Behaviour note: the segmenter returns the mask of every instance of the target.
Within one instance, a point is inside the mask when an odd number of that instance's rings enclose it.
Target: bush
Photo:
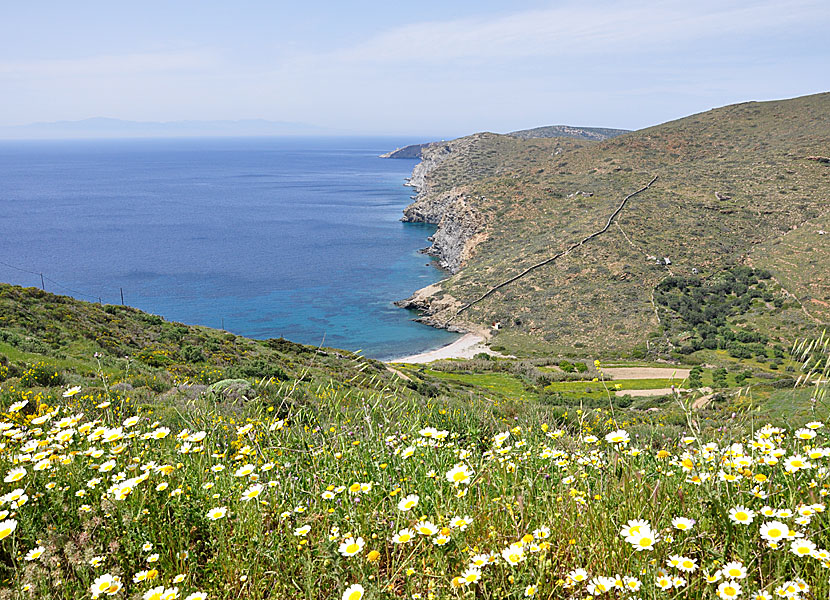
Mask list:
[[[283,382],[290,378],[283,369],[277,364],[262,358],[259,358],[252,361],[247,362],[229,369],[227,374],[229,378],[253,377],[258,379],[269,378],[274,378]]]
[[[21,378],[21,384],[26,387],[31,387],[40,386],[45,387],[60,386],[64,384],[64,378],[62,373],[54,366],[43,362],[39,362],[31,366],[25,370]]]
[[[182,359],[187,362],[192,363],[204,362],[205,358],[200,348],[195,346],[187,345],[182,348],[181,353]]]

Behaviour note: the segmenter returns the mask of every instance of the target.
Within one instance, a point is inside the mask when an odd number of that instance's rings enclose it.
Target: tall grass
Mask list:
[[[664,437],[659,427],[609,435],[623,426],[606,413],[573,411],[570,428],[544,421],[532,410],[501,405],[498,411],[486,400],[425,402],[378,385],[374,392],[332,383],[309,390],[261,380],[255,399],[242,412],[222,410],[218,398],[206,394],[177,409],[135,403],[109,391],[67,393],[4,392],[4,445],[0,451],[4,516],[0,522],[0,569],[4,597],[81,598],[99,596],[130,598],[356,598],[489,598],[619,596],[646,598],[699,598],[733,594],[740,586],[742,598],[760,593],[819,598],[827,594],[828,538],[824,498],[828,494],[825,429],[819,421],[793,432],[743,423],[743,438],[707,440],[696,434]],[[620,530],[635,518],[657,540],[650,549],[637,550],[632,532],[626,541]],[[773,545],[761,534],[763,523],[784,522],[786,531]],[[807,540],[816,547],[803,557],[794,553]],[[411,541],[394,543],[404,529],[415,530]],[[418,502],[406,511],[400,501],[413,494]],[[677,529],[678,517],[695,523],[688,530]],[[697,430],[691,412],[687,432]]]

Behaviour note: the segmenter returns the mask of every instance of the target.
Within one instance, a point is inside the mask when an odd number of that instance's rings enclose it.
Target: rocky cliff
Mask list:
[[[423,195],[405,209],[402,221],[429,223],[437,225],[436,233],[428,239],[433,243],[427,250],[428,254],[438,259],[440,266],[454,273],[458,271],[477,245],[483,238],[484,219],[474,208],[463,190],[454,189],[448,192]]]
[[[455,151],[450,144],[436,144],[422,149],[422,160],[414,169],[412,175],[407,184],[415,188],[417,193],[414,202],[405,209],[402,221],[427,223],[437,225],[437,231],[429,239],[432,243],[426,252],[437,259],[442,267],[453,273],[458,271],[477,245],[483,238],[484,219],[475,209],[464,188],[452,188],[448,190],[433,190],[428,176]]]

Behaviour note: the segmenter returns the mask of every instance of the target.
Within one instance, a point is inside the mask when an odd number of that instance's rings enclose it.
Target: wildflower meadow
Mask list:
[[[699,432],[690,411],[686,434],[668,438],[627,429],[618,415],[591,416],[576,408],[570,422],[545,422],[526,411],[511,417],[509,407],[487,420],[479,408],[403,396],[385,389],[357,393],[334,384],[317,388],[314,405],[290,402],[294,389],[262,381],[273,390],[238,414],[222,414],[204,402],[170,416],[133,402],[128,394],[65,384],[53,393],[6,393],[0,425],[0,563],[3,598],[132,598],[150,600],[245,598],[331,598],[335,600],[461,598],[823,598],[830,592],[830,537],[827,519],[829,428],[822,420],[806,420],[794,429],[746,419],[740,434],[715,429]]]

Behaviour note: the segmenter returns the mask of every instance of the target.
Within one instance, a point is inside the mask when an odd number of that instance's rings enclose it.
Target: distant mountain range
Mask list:
[[[136,121],[99,117],[73,121],[39,122],[25,125],[0,127],[0,139],[59,139],[82,138],[111,138],[194,137],[211,136],[224,137],[249,136],[304,135],[330,133],[322,128],[304,123],[273,121],[261,119],[226,120],[187,120],[162,122]]]

